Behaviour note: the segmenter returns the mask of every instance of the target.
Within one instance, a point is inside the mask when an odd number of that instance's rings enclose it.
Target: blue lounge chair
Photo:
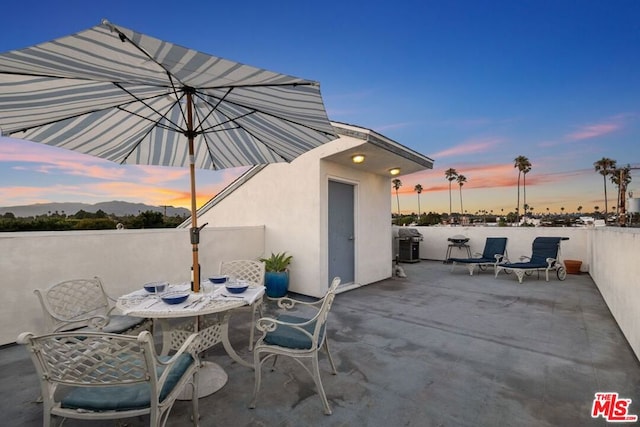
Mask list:
[[[505,263],[496,266],[495,273],[496,278],[501,269],[507,273],[514,272],[521,284],[525,275],[530,275],[535,271],[539,273],[541,269],[545,271],[546,281],[549,281],[549,271],[555,270],[559,280],[564,280],[566,277],[566,269],[559,256],[560,250],[560,241],[569,239],[565,237],[536,237],[533,242],[532,247],[532,253],[531,257],[524,256],[520,258],[521,262],[515,263]]]
[[[486,240],[483,252],[474,254],[477,256],[470,258],[450,258],[446,261],[452,264],[452,269],[457,264],[464,265],[468,268],[470,275],[473,275],[476,266],[483,271],[489,266],[493,266],[494,270],[497,265],[508,261],[506,249],[507,238],[488,237]]]

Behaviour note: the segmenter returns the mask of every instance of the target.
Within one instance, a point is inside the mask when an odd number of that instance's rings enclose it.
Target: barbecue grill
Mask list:
[[[399,262],[406,262],[410,263],[419,262],[419,242],[423,240],[422,234],[416,229],[403,227],[398,229],[399,249]]]
[[[467,243],[470,239],[465,236],[461,235],[456,235],[447,239],[450,243],[451,241],[453,245],[462,245]]]
[[[451,256],[451,252],[453,248],[463,249],[462,250],[466,249],[469,258],[471,258],[471,254],[469,245],[467,244],[470,239],[463,235],[455,235],[447,239],[450,242],[448,246],[447,253],[445,257],[445,262],[446,264]]]

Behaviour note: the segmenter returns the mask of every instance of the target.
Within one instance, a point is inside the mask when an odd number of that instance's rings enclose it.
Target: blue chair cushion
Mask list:
[[[506,248],[507,238],[490,238],[492,237],[486,239],[485,247],[483,253],[482,258],[489,259],[493,262],[495,262],[495,255],[504,255]]]
[[[507,268],[520,269],[533,269],[546,268],[548,264],[547,263],[546,261],[542,263],[538,262],[524,262],[516,263],[504,264],[500,266]]]
[[[294,349],[312,349],[312,341],[309,337],[299,330],[289,326],[279,324],[275,331],[267,333],[264,339],[265,343],[282,347]],[[278,320],[289,323],[304,323],[310,319],[307,319],[291,315],[278,315]],[[316,324],[313,322],[302,327],[305,330],[311,334],[313,334]],[[324,325],[321,330],[318,342],[320,343],[323,341]]]
[[[150,396],[149,383],[137,383],[131,385],[96,387],[74,387],[61,401],[61,407],[69,409],[80,409],[94,411],[122,411],[140,409],[150,407]],[[160,401],[163,401],[174,388],[183,375],[194,362],[190,354],[183,354],[177,360],[170,372],[160,394]],[[157,376],[161,375],[166,367],[161,366],[157,368]],[[160,359],[164,361],[168,360],[170,356],[161,356]]]
[[[109,318],[109,322],[102,330],[102,332],[109,333],[122,333],[130,330],[136,327],[146,321],[146,319],[142,318],[124,315],[111,315]]]
[[[547,268],[548,264],[546,260],[549,258],[556,259],[558,255],[559,245],[562,238],[556,237],[536,237],[532,245],[532,255],[529,261],[527,262],[504,264],[503,267],[519,269],[532,269]]]
[[[458,263],[479,264],[486,264],[488,263],[492,264],[496,262],[496,258],[449,258],[449,261],[457,262]]]
[[[545,268],[547,264],[545,259],[550,258],[556,259],[558,254],[559,246],[561,238],[555,237],[538,237],[534,239],[532,247],[532,254],[530,262],[540,264],[544,263]]]
[[[107,333],[114,333],[119,334],[127,332],[147,321],[147,318],[142,318],[124,315],[109,315],[109,323],[100,330],[99,329],[87,326],[68,330],[78,331],[95,332],[97,331]]]

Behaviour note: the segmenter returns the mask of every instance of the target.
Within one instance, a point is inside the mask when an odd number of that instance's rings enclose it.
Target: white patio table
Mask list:
[[[264,295],[264,287],[250,288],[242,294],[229,294],[223,286],[214,286],[212,291],[195,293],[190,291],[190,284],[171,285],[167,291],[189,291],[187,300],[179,304],[166,304],[158,295],[152,294],[143,289],[122,296],[117,300],[116,307],[124,314],[139,317],[152,318],[162,331],[162,355],[166,355],[172,350],[177,350],[191,333],[198,331],[201,337],[200,353],[221,342],[228,355],[239,364],[253,369],[253,364],[246,361],[239,356],[230,343],[228,333],[228,322],[233,310],[251,304]],[[200,371],[199,382],[199,398],[214,393],[226,384],[228,377],[224,369],[214,362],[203,361]],[[186,388],[180,399],[191,399],[191,391]],[[212,285],[203,283],[202,289]],[[184,318],[184,322],[175,321]]]

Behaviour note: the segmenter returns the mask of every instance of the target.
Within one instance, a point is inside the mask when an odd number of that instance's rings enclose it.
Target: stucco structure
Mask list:
[[[370,130],[345,124],[333,123],[339,138],[302,155],[290,163],[273,164],[255,168],[209,202],[198,213],[199,224],[208,223],[216,227],[239,226],[265,226],[265,255],[286,251],[293,256],[290,272],[290,291],[317,297],[324,294],[332,278],[329,274],[329,183],[333,181],[353,185],[353,226],[354,278],[348,285],[358,286],[387,278],[392,275],[391,226],[390,169],[399,168],[402,175],[433,167],[432,160]],[[365,162],[355,165],[351,158],[356,154],[365,155]]]

